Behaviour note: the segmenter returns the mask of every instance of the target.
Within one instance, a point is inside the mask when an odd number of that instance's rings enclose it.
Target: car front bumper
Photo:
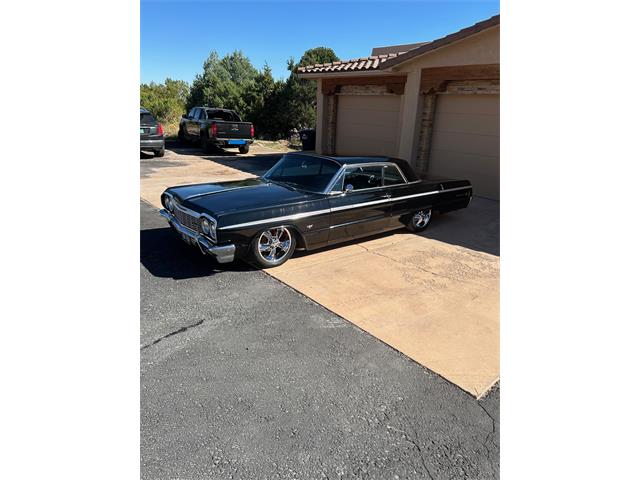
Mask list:
[[[229,263],[233,261],[235,256],[236,248],[234,244],[217,245],[202,235],[190,229],[185,227],[177,221],[176,217],[168,211],[162,208],[159,212],[169,223],[172,228],[178,233],[185,243],[199,247],[202,253],[210,255],[216,258],[219,263]]]

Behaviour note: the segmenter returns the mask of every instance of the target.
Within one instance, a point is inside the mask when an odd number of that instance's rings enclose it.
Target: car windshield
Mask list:
[[[329,159],[314,156],[297,154],[290,154],[285,156],[265,174],[263,178],[273,182],[286,184],[298,189],[314,192],[323,192],[340,167],[339,163]]]

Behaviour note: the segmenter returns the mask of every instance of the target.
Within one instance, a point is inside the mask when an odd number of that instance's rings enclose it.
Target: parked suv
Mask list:
[[[156,157],[160,157],[164,156],[165,150],[165,142],[163,128],[161,124],[156,120],[150,112],[143,108],[140,108],[140,151],[152,151]]]
[[[254,140],[254,126],[249,122],[242,122],[238,114],[232,110],[208,107],[194,107],[181,119],[178,136],[182,142],[192,141],[200,143],[202,150],[209,153],[214,146],[226,148],[231,147],[237,147],[240,153],[245,154],[249,152],[250,145]]]

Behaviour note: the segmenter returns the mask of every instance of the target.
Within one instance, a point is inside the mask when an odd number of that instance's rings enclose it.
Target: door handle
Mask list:
[[[382,196],[387,199],[391,198],[391,194],[390,193],[386,193],[386,194]]]

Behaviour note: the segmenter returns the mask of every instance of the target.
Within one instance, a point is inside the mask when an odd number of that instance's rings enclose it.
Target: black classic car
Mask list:
[[[202,253],[212,255],[221,263],[231,262],[237,257],[245,258],[265,268],[281,265],[291,257],[296,249],[310,250],[403,227],[415,232],[425,229],[431,220],[432,211],[445,212],[467,207],[472,197],[471,182],[464,180],[421,180],[406,161],[388,157],[340,157],[301,153],[290,153],[285,155],[262,177],[236,181],[190,185],[168,188],[162,195],[163,210],[159,212],[186,242],[200,248]]]

